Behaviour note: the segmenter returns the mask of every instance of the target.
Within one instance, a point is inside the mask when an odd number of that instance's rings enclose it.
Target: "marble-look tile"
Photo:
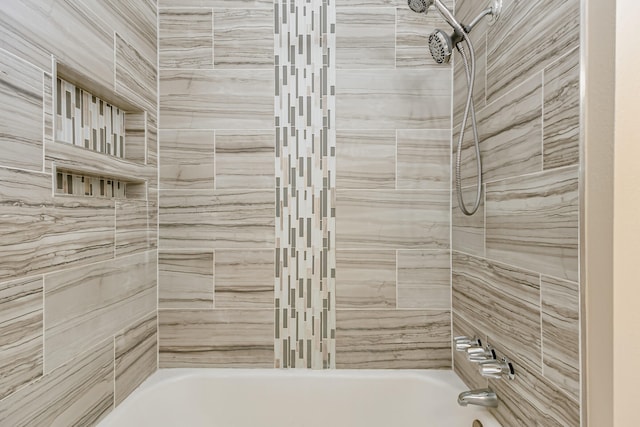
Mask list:
[[[52,176],[47,174],[0,168],[0,215],[2,222],[0,229],[0,281],[51,271],[62,266],[92,262],[112,258],[114,254],[114,241],[115,213],[113,200],[69,196],[59,197],[52,197]]]
[[[489,29],[488,36],[487,67],[487,100],[491,101],[517,86],[574,47],[578,46],[580,38],[580,2],[576,0],[545,0],[532,2],[526,1],[514,1],[503,8],[503,12],[496,24]]]
[[[142,199],[126,199],[116,201],[115,243],[116,251],[116,256],[120,256],[148,250],[149,246],[148,241],[148,204],[146,200]]]
[[[158,50],[157,23],[157,9],[156,0],[114,0],[110,1],[96,0],[81,0],[108,25],[110,29],[119,34],[127,40],[149,61],[155,64],[157,59]]]
[[[229,9],[233,8],[246,9],[273,9],[274,4],[272,0],[158,0],[158,7],[175,7],[180,8],[187,7],[200,8],[204,7],[213,8],[222,8]]]
[[[537,74],[522,85],[502,98],[490,104],[477,114],[477,118],[484,182],[517,176],[542,170],[542,74]],[[477,176],[475,152],[472,129],[469,125],[466,132],[462,160],[462,181],[464,186],[474,185]],[[459,125],[453,137],[454,161],[459,138]]]
[[[150,249],[157,248],[158,246],[158,205],[159,207],[158,198],[158,190],[155,188],[148,188],[148,203],[147,207],[148,213],[148,222],[149,226],[148,233],[148,241]]]
[[[448,190],[450,186],[451,142],[451,131],[447,130],[397,130],[397,189],[421,189]]]
[[[542,326],[543,372],[544,376],[564,390],[578,402],[580,399],[580,381],[579,314],[580,308],[579,287],[578,283],[563,281],[542,275],[541,286]]]
[[[125,159],[142,164],[144,164],[146,160],[147,132],[147,114],[143,111],[139,112],[127,112],[125,116],[125,132],[126,138],[125,155]]]
[[[244,68],[249,69],[272,68],[274,64],[274,18],[272,10],[248,9],[214,9],[214,68],[220,68],[239,69]]]
[[[367,130],[336,130],[336,167],[336,187],[342,189],[368,189],[381,188],[394,189],[396,184],[396,132],[392,130],[373,131]]]
[[[429,70],[429,78],[425,78],[422,73],[417,73],[412,70],[337,70],[336,109],[339,113],[336,118],[338,129],[371,129],[372,125],[379,129],[423,129],[427,128],[446,129],[450,128],[451,102],[451,71],[446,69]]]
[[[544,119],[543,123],[544,145],[544,169],[573,165],[579,163],[580,115],[580,49],[575,49],[557,62],[549,66],[544,73]]]
[[[115,405],[119,404],[146,379],[157,370],[158,333],[157,322],[157,312],[154,311],[129,325],[115,336],[114,340],[115,346]]]
[[[449,250],[399,250],[397,256],[397,288],[398,308],[433,309],[451,309],[451,279],[450,254]]]
[[[481,375],[477,364],[469,361],[466,351],[462,352],[453,350],[453,355],[454,371],[470,389],[486,388],[488,384],[488,380]],[[486,340],[486,335],[472,324],[466,321],[455,312],[453,312],[452,316],[453,326],[452,324],[453,337],[464,336],[471,338],[480,338],[482,345]]]
[[[133,102],[147,110],[155,110],[157,105],[157,74],[156,65],[146,58],[131,44],[116,33],[115,38],[116,84],[115,88],[117,93],[129,99]]]
[[[447,369],[451,368],[451,352],[450,335],[451,329],[450,314],[449,310],[336,310],[336,367],[348,369]]]
[[[166,190],[161,192],[159,214],[159,243],[161,248],[166,249],[186,248],[199,249],[224,248],[272,248],[275,240],[275,196],[273,190],[227,190],[205,191]]]
[[[19,59],[3,50],[0,50],[0,130],[0,144],[2,148],[2,155],[0,159],[0,165],[4,166],[41,171],[42,169],[43,137],[43,83],[45,76],[42,71]]]
[[[158,165],[158,156],[159,150],[157,117],[155,112],[148,114],[147,137],[147,164],[153,168],[151,169],[155,172]],[[157,181],[158,177],[157,174],[152,174],[151,178],[149,181],[149,185],[157,189],[158,185]]]
[[[275,135],[273,130],[246,130],[242,131],[215,131],[215,157],[216,189],[229,189],[233,188],[252,189],[275,188]]]
[[[476,67],[473,96],[474,105],[477,113],[486,106],[486,68],[487,48],[486,37],[487,39],[486,21],[482,21],[471,33],[471,39],[474,47],[476,62]],[[468,87],[465,69],[463,59],[460,53],[456,50],[454,56],[454,68],[453,111],[453,128],[457,127],[461,125],[462,119],[466,105],[468,94]],[[471,124],[471,114],[469,114],[467,123]],[[468,57],[469,59],[469,53],[466,51]],[[482,4],[483,7],[487,5]]]
[[[43,287],[42,277],[34,277],[0,284],[0,399],[3,399],[21,387],[40,377],[43,373],[43,346],[42,333],[43,319],[43,305],[42,301]]]
[[[213,67],[213,18],[211,9],[160,9],[159,14],[159,64],[160,68],[208,69]]]
[[[441,28],[446,25],[441,18],[439,13],[417,14],[410,10],[405,3],[400,5],[396,10],[397,15],[395,43],[396,67],[401,68],[450,68],[450,65],[438,64],[434,61],[429,51],[428,42],[429,35],[437,28]]]
[[[539,369],[532,369],[522,362],[517,355],[511,352],[512,347],[504,346],[502,342],[494,341],[495,347],[498,354],[504,355],[512,361],[516,374],[515,379],[511,381],[499,380],[489,380],[489,385],[496,393],[500,401],[498,408],[490,410],[499,422],[506,426],[580,427],[580,406],[578,402],[570,398],[560,389],[540,374]]]
[[[484,193],[484,185],[480,205],[474,215],[470,216],[465,215],[459,208],[458,196],[455,187],[452,190],[452,249],[478,256],[485,256],[485,216]],[[468,210],[472,208],[476,198],[476,187],[472,186],[462,188],[463,200]]]
[[[73,360],[0,401],[0,419],[5,426],[88,426],[95,425],[114,408],[114,351],[113,338],[110,337]]]
[[[359,250],[355,251],[339,250],[336,253],[336,299],[335,303],[337,309],[354,308],[396,308],[396,250]]]
[[[114,48],[113,31],[104,24],[99,15],[83,2],[72,0],[50,0],[44,8],[41,0],[5,0],[0,3],[0,47],[22,58],[43,70],[51,70],[51,55],[53,54],[59,61],[85,75],[91,77],[107,87],[114,87]]]
[[[274,285],[275,257],[274,250],[221,250],[216,250],[215,265],[215,308],[274,308]]]
[[[199,70],[195,71],[177,70],[160,71],[160,114],[164,129],[268,129],[273,126],[274,114],[274,74],[272,70]]]
[[[488,257],[555,277],[574,281],[578,280],[579,219],[578,168],[571,167],[553,170],[536,174],[488,184],[486,194],[486,249]]]
[[[347,69],[364,69],[368,68],[381,69],[387,68],[391,69],[395,68],[395,31],[396,9],[392,8],[351,9],[347,8],[340,8],[336,13],[336,67]]]
[[[453,296],[453,308],[454,312],[486,333],[491,339],[509,348],[533,368],[541,370],[540,289],[539,275],[484,259],[453,252],[452,276]]]
[[[336,244],[339,249],[371,248],[415,248],[428,249],[449,248],[449,191],[421,190],[337,190]]]
[[[156,308],[156,279],[157,271],[156,252],[146,252],[120,258],[107,262],[102,262],[49,274],[45,276],[45,372],[47,373],[131,324],[135,320]]]
[[[256,310],[159,310],[159,354],[160,368],[214,367],[233,368],[272,368],[274,363],[274,309],[258,309]]]
[[[158,308],[213,308],[214,290],[214,251],[194,251],[190,250],[172,251],[161,250],[158,255],[159,285],[159,299]]]
[[[214,189],[214,131],[170,130],[160,130],[160,164],[159,168],[160,184],[163,189]]]

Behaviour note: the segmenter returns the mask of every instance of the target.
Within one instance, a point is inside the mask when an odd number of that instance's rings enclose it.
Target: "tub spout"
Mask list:
[[[481,389],[471,390],[461,393],[458,397],[458,404],[461,406],[474,405],[486,407],[492,407],[494,408],[498,406],[498,399],[496,394],[489,388]]]

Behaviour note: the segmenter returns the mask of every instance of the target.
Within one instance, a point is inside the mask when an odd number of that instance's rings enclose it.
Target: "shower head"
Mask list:
[[[416,12],[417,13],[426,13],[428,9],[434,2],[434,0],[408,0],[408,5],[412,11]]]
[[[437,64],[445,64],[449,62],[453,51],[454,44],[451,36],[450,36],[440,29],[436,29],[433,33],[431,33],[428,40],[430,53]]]

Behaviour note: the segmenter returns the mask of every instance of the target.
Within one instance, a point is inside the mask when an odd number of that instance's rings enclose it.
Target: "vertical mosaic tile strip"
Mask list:
[[[76,86],[58,77],[56,92],[57,96],[56,115],[56,141],[68,143],[95,151],[122,158],[125,156],[125,112]]]
[[[71,172],[61,171],[56,172],[56,186],[55,193],[81,196],[109,198],[126,198],[126,183],[122,181],[106,178],[79,174]]]
[[[335,146],[335,0],[275,0],[274,4],[275,26],[276,200],[276,268],[275,291],[276,317],[276,343],[275,347],[276,367],[323,369],[335,367],[335,173],[336,169]]]

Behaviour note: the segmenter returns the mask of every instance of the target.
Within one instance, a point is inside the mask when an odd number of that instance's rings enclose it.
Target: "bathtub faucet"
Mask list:
[[[497,396],[494,391],[489,388],[481,389],[471,390],[461,393],[458,397],[458,404],[461,406],[466,406],[470,404],[485,407],[492,407],[494,408],[498,406],[498,400]]]

